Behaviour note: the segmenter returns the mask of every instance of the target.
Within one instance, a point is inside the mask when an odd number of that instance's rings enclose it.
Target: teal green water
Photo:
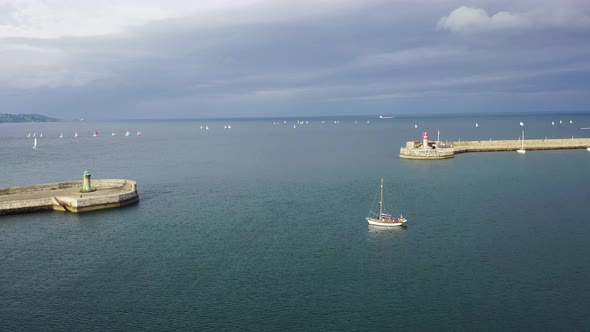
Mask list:
[[[550,126],[559,116],[500,117],[404,118],[388,120],[342,119],[337,126],[332,120],[309,119],[309,125],[273,125],[273,119],[250,121],[208,121],[209,132],[198,129],[206,122],[190,121],[17,124],[0,124],[0,187],[81,179],[83,170],[89,168],[95,178],[128,178],[137,180],[141,201],[137,206],[76,215],[54,212],[0,217],[0,321],[6,330],[298,330],[304,331],[349,330],[590,330],[590,240],[589,206],[590,200],[590,153],[585,150],[464,154],[450,160],[427,162],[401,160],[396,156],[406,140],[418,139],[423,129],[444,139],[514,139],[520,135],[519,121],[525,121],[526,137],[590,137],[590,116],[563,116],[563,125]],[[389,211],[409,218],[407,229],[369,227],[364,220],[383,176],[385,180],[385,203]],[[35,152],[27,132],[44,131]],[[126,129],[143,131],[142,137],[122,137]],[[91,138],[94,129],[102,134]],[[71,138],[76,130],[82,137]],[[111,129],[120,135],[111,138]],[[62,130],[66,138],[56,138]],[[227,122],[233,129],[222,129]]]

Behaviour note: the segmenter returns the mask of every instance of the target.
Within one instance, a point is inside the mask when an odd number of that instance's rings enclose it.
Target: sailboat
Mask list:
[[[111,137],[112,135],[113,137],[117,135],[115,131],[112,131]]]
[[[30,138],[31,137],[31,133],[28,133],[27,138]]]
[[[74,137],[78,137],[78,133],[76,131],[74,134]]]
[[[522,132],[521,144],[521,148],[515,151],[517,151],[517,152],[522,154],[526,153],[526,150],[524,148],[524,129]]]
[[[35,136],[33,144],[33,149],[37,149],[37,139]]]
[[[370,225],[385,226],[400,226],[404,224],[407,220],[402,215],[398,218],[386,213],[383,206],[383,200],[384,180],[385,179],[381,178],[380,191],[380,201],[379,203],[380,207],[378,216],[371,209],[366,219]]]
[[[98,135],[98,131],[95,131],[93,135],[93,137],[97,137]]]
[[[126,131],[125,134],[126,137],[130,136],[130,132],[128,131]]]
[[[58,137],[60,138],[63,138],[63,133],[62,131]]]

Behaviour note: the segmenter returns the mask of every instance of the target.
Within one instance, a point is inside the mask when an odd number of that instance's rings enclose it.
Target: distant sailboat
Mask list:
[[[294,122],[293,127],[294,129],[297,128],[296,124]]]
[[[478,122],[477,124],[476,122],[475,127],[479,127]]]
[[[568,122],[571,124],[573,124],[573,121],[571,120]]]
[[[418,125],[416,124],[415,123],[414,128],[418,128]]]
[[[561,125],[563,123],[561,119],[559,122]]]
[[[137,131],[136,134],[136,136],[141,136],[142,134],[142,132],[141,131]]]
[[[29,132],[27,136],[27,138],[30,138],[31,137],[31,133]]]
[[[379,214],[377,215],[373,211],[369,211],[369,215],[365,218],[370,225],[383,226],[401,226],[407,221],[401,214],[399,218],[394,217],[386,212],[384,209],[383,202],[384,196],[383,192],[384,188],[384,181],[382,177],[380,187],[380,191]]]
[[[33,143],[33,149],[37,149],[37,139],[35,136]]]
[[[552,120],[551,125],[553,125],[554,127],[555,123],[554,120],[553,122]]]
[[[526,153],[526,150],[524,148],[524,129],[522,132],[521,144],[521,148],[517,150],[517,152],[522,154]]]
[[[39,137],[43,137],[42,131],[39,136]]]
[[[93,133],[93,137],[97,137],[99,135],[97,131],[96,131]]]
[[[228,125],[228,129],[231,129],[231,125]]]
[[[224,129],[228,129],[226,124],[225,126],[224,124]]]
[[[63,135],[63,133],[62,131],[58,137],[61,138],[65,137]]]
[[[76,131],[74,134],[74,137],[78,137],[78,133]]]
[[[205,130],[209,130],[209,127],[207,126],[205,126]]]
[[[112,131],[111,137],[112,136],[116,136],[117,135],[115,131]]]
[[[36,137],[36,132],[34,132],[33,135],[33,137]]]
[[[520,122],[520,125],[521,127],[525,125],[524,124],[523,122]]]
[[[201,124],[200,129],[202,130],[204,128]]]
[[[130,132],[128,131],[126,131],[125,134],[126,137],[130,136]]]

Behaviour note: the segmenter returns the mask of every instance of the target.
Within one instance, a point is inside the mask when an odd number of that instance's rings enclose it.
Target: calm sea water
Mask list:
[[[137,180],[141,199],[137,206],[76,215],[54,212],[0,217],[0,321],[4,330],[312,330],[582,330],[590,330],[590,219],[588,209],[590,198],[590,153],[585,150],[464,154],[450,160],[430,162],[399,160],[399,148],[406,140],[419,139],[424,129],[443,140],[468,139],[516,139],[521,133],[520,121],[524,121],[527,138],[590,137],[590,115],[561,116],[445,117],[389,119],[325,119],[305,119],[311,123],[293,128],[294,118],[286,124],[272,125],[278,119],[258,120],[0,124],[0,187],[81,179],[84,169],[90,169],[94,178],[127,178]],[[407,229],[385,229],[368,226],[364,221],[383,176],[385,180],[385,205],[391,213],[403,213],[409,220]],[[44,132],[35,152],[27,132]],[[142,136],[123,137],[124,130],[144,132]],[[101,136],[90,137],[95,129]],[[208,124],[210,131],[198,129]],[[74,130],[82,136],[73,139]]]

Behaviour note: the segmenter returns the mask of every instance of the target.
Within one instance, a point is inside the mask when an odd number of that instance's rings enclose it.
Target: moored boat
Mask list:
[[[383,201],[384,193],[383,195],[384,185],[384,180],[385,179],[381,178],[380,191],[380,200],[379,204],[380,206],[378,215],[371,210],[369,211],[369,215],[366,219],[370,225],[381,226],[387,226],[385,227],[394,226],[402,226],[408,220],[401,215],[397,218],[390,214],[389,214],[384,210]]]

